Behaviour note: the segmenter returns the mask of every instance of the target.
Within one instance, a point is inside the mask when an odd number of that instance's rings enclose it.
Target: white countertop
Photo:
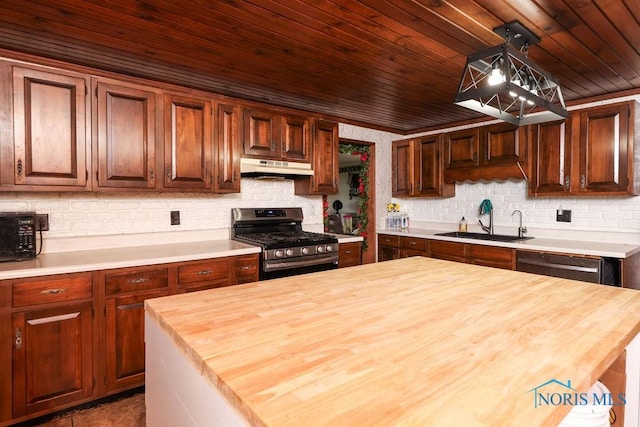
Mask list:
[[[189,242],[183,241],[176,243],[158,243],[151,238],[148,245],[118,247],[46,253],[40,254],[34,259],[17,262],[10,262],[0,263],[0,280],[50,275],[149,265],[196,260],[257,253],[261,251],[259,247],[228,239],[221,239]],[[331,234],[341,243],[358,242],[364,239],[360,236]]]
[[[541,238],[535,237],[531,239],[513,242],[502,242],[486,240],[441,236],[437,235],[437,233],[456,230],[429,229],[417,228],[399,229],[381,229],[377,230],[377,234],[384,234],[414,237],[456,242],[479,244],[489,246],[494,246],[550,252],[556,252],[579,255],[586,255],[618,258],[622,259],[627,258],[640,251],[640,245],[619,243],[577,240]]]
[[[259,247],[246,244],[236,241],[227,239],[173,244],[157,244],[144,246],[48,253],[41,254],[35,259],[17,262],[0,263],[0,280],[89,271],[188,261],[203,259],[259,253]]]

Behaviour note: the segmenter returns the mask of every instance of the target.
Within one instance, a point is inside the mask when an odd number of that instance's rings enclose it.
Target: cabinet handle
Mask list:
[[[276,145],[275,141],[272,141],[272,142],[271,146],[273,151],[277,150],[276,149]]]
[[[581,189],[585,189],[586,185],[586,179],[585,174],[582,174],[580,180],[580,185]]]
[[[203,270],[196,273],[197,275],[204,276],[209,275],[213,273],[213,270]]]
[[[150,180],[154,180],[155,174],[154,175],[154,171],[155,170],[151,169],[150,170],[149,176]]]
[[[416,245],[417,243],[413,241],[412,241],[408,243],[410,243],[410,245]]]
[[[146,278],[142,277],[144,278],[131,279],[127,281],[127,283],[132,284],[140,284],[151,280],[148,278]]]
[[[239,270],[244,271],[255,269],[255,265],[251,265],[247,266],[243,266],[239,268],[241,269]]]
[[[474,162],[477,161],[477,153],[474,153],[472,157],[472,159]]]
[[[16,350],[20,350],[22,347],[22,334],[20,328],[16,328],[15,339],[15,344]]]
[[[569,176],[567,176],[569,175],[565,176],[564,184],[565,190],[569,190],[570,180]]]
[[[167,167],[166,174],[167,180],[170,181],[171,179],[171,167]]]
[[[237,171],[234,171],[233,176],[233,181],[234,183],[237,179]]]
[[[44,295],[54,295],[63,293],[67,291],[67,289],[65,288],[53,288],[55,289],[50,289],[42,290],[40,293]]]
[[[23,177],[22,176],[23,168],[23,163],[22,159],[18,159],[17,164],[17,173],[19,178]]]
[[[345,254],[349,255],[350,254],[353,252],[351,250],[347,250],[346,252],[345,250]]]

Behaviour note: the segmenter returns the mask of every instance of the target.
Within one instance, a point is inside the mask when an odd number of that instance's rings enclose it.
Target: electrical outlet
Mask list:
[[[556,219],[557,222],[571,222],[571,210],[557,210],[557,214]]]
[[[39,231],[48,231],[49,229],[49,218],[48,214],[36,214],[36,230]]]
[[[170,214],[170,219],[171,225],[180,225],[180,211],[171,211]]]

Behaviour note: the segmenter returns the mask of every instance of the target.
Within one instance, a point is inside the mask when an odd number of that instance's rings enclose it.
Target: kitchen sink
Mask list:
[[[531,239],[534,237],[520,237],[516,235],[510,235],[488,234],[484,233],[462,232],[453,231],[453,232],[436,233],[435,235],[441,236],[473,239],[506,242],[520,241],[525,240]]]

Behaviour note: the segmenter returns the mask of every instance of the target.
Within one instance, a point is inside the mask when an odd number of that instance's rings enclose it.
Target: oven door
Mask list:
[[[264,280],[285,277],[314,272],[329,270],[338,268],[338,259],[337,254],[322,254],[324,255],[302,257],[291,259],[274,260],[266,261],[264,259],[261,263],[260,276],[260,280]]]

